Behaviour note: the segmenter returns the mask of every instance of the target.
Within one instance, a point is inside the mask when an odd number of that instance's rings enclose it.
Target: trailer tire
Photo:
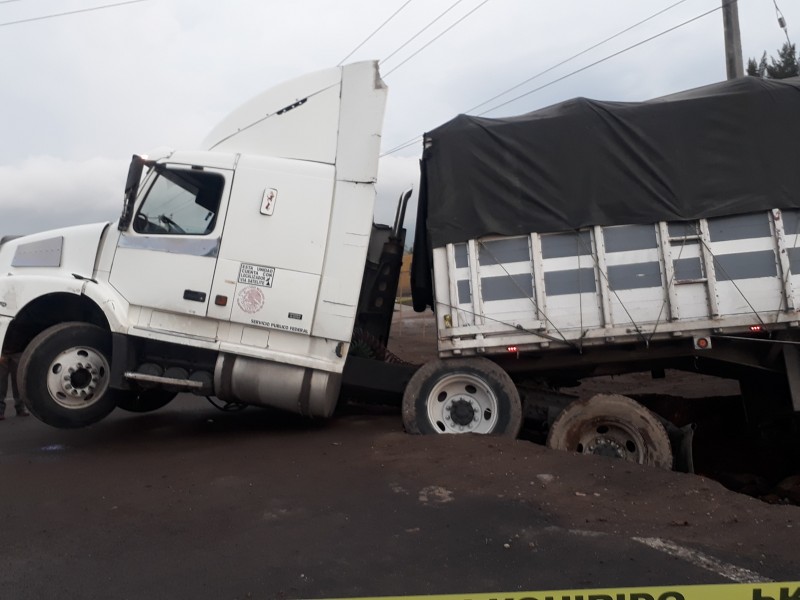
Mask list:
[[[402,407],[403,421],[406,431],[413,434],[474,433],[516,437],[519,433],[522,423],[521,403],[518,391],[508,374],[499,366],[485,358],[463,358],[430,361],[417,370],[409,382],[403,396]]]
[[[176,397],[177,393],[165,390],[132,390],[119,394],[117,400],[117,407],[128,412],[137,413],[145,413],[154,411],[164,407],[168,404]]]
[[[77,428],[92,424],[104,418],[116,407],[119,391],[110,388],[110,367],[111,337],[109,332],[94,325],[80,322],[68,322],[55,325],[43,331],[28,344],[20,359],[18,378],[20,394],[29,410],[42,421],[52,426],[62,428]]]
[[[668,434],[659,419],[641,404],[625,396],[599,394],[590,398],[572,402],[560,413],[550,428],[546,442],[548,447],[554,449],[621,458],[627,461],[672,470],[673,456]]]

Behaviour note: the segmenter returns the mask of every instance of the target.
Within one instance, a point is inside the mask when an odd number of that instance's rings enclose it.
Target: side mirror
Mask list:
[[[123,210],[118,223],[118,229],[121,231],[126,231],[130,225],[133,215],[133,210],[135,199],[138,193],[139,186],[144,167],[148,163],[144,157],[137,155],[133,155],[130,164],[125,187]]]

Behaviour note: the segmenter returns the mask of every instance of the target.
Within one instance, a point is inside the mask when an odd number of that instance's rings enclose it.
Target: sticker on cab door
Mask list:
[[[243,288],[238,294],[237,303],[243,312],[250,314],[258,312],[264,306],[264,293],[257,287],[252,286]]]
[[[261,214],[269,216],[273,214],[277,197],[277,190],[273,188],[266,188],[263,194],[260,210]]]
[[[238,282],[242,284],[259,286],[264,287],[272,287],[275,271],[274,267],[269,267],[244,263],[242,263],[240,267],[238,278]]]

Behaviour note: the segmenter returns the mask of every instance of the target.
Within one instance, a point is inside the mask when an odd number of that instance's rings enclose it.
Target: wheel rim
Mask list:
[[[643,465],[647,458],[647,442],[637,429],[624,422],[611,419],[603,419],[605,420],[586,423],[581,427],[572,431],[567,442],[567,446],[579,453],[618,458]]]
[[[431,391],[428,397],[427,407],[429,419],[436,433],[490,433],[495,428],[499,413],[497,396],[481,378],[467,374],[454,374],[445,377],[438,381]]]
[[[84,347],[75,347],[62,352],[51,362],[47,377],[47,387],[51,397],[59,406],[69,409],[82,409],[90,406],[100,399],[108,388],[110,371],[108,363],[104,356],[92,348]]]

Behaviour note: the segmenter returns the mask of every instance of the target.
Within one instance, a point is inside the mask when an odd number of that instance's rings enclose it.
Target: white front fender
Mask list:
[[[9,275],[0,278],[0,315],[14,317],[29,303],[39,297],[55,293],[68,293],[78,295],[82,294],[85,281],[74,278],[57,277],[40,275]]]
[[[94,302],[101,310],[107,318],[109,325],[111,331],[117,333],[127,333],[130,326],[131,326],[129,312],[130,304],[112,287],[104,282],[86,281],[83,290],[83,295]]]
[[[42,298],[59,294],[68,294],[76,296],[83,296],[92,301],[104,314],[112,332],[127,332],[129,326],[128,313],[129,305],[116,291],[105,283],[86,279],[59,277],[18,275],[14,276],[0,277],[0,348],[2,348],[9,325],[30,303]]]

